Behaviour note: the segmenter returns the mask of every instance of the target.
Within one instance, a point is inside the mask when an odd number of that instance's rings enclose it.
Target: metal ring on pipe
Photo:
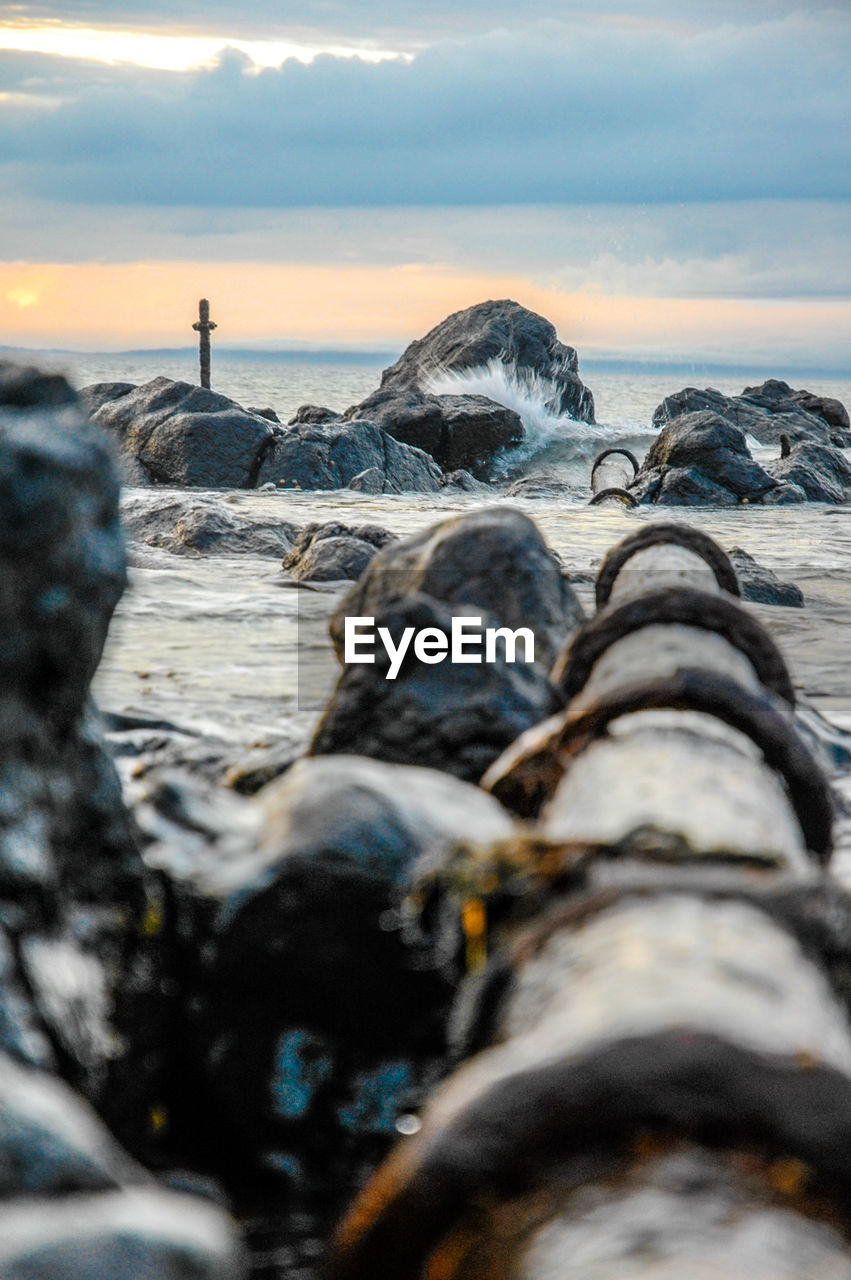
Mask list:
[[[442,1126],[426,1124],[421,1134],[397,1148],[369,1183],[338,1230],[323,1280],[406,1280],[423,1275],[430,1259],[461,1224],[473,1225],[489,1203],[508,1201],[540,1187],[546,1177],[562,1178],[572,1156],[616,1159],[644,1134],[690,1139],[717,1149],[756,1151],[765,1159],[792,1157],[812,1171],[813,1181],[843,1204],[851,1191],[851,1096],[846,1075],[823,1063],[801,1063],[790,1057],[775,1058],[687,1025],[677,1032],[665,1031],[608,1041],[575,1059],[545,1061],[488,1083]]]
[[[583,689],[595,664],[608,648],[624,637],[650,625],[663,624],[691,626],[718,634],[748,659],[761,683],[793,707],[796,700],[790,675],[782,654],[770,634],[757,618],[726,597],[688,587],[678,587],[649,592],[602,611],[584,625],[557,659],[550,677],[568,701]]]
[[[680,709],[708,714],[747,736],[761,751],[767,764],[784,779],[808,849],[822,862],[828,862],[832,849],[833,805],[829,784],[787,715],[771,694],[755,695],[730,678],[713,672],[684,669],[664,679],[635,686],[620,693],[609,701],[574,718],[567,716],[558,738],[557,749],[566,753],[579,744],[603,735],[612,722],[624,716],[651,709]]]
[[[599,505],[609,499],[616,498],[632,509],[639,506],[634,496],[626,490],[618,487],[611,487],[602,490],[591,497],[588,505]]]
[[[626,457],[631,464],[633,469],[633,478],[637,475],[639,468],[639,464],[637,459],[633,453],[628,449],[623,447],[611,447],[604,450],[596,457],[592,467],[590,483],[593,490],[593,484],[594,476],[600,464],[607,458],[614,455]]]
[[[672,523],[655,523],[632,533],[608,552],[601,565],[596,579],[596,603],[599,610],[607,604],[616,578],[627,562],[635,553],[656,545],[670,544],[682,547],[702,559],[713,572],[719,587],[735,597],[740,596],[740,589],[733,563],[716,542],[700,530],[687,525]]]

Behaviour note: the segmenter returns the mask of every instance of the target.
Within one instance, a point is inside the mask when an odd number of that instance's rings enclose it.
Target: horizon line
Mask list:
[[[695,355],[666,358],[648,355],[597,354],[582,357],[579,364],[582,368],[600,371],[622,369],[638,372],[692,371],[696,373],[723,373],[733,375],[763,370],[768,377],[782,374],[806,374],[813,377],[845,379],[851,377],[851,366],[829,366],[796,361],[785,362],[773,356],[765,360],[755,357],[748,361],[727,361]],[[311,347],[219,346],[214,349],[214,356],[226,361],[237,359],[316,363],[371,363],[396,362],[404,349],[347,347]],[[0,344],[0,356],[11,354],[74,357],[197,357],[197,346],[124,348],[115,350],[65,348],[48,346],[19,346]]]

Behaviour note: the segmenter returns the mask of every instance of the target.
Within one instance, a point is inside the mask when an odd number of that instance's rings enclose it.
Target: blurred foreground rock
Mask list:
[[[243,1274],[241,1250],[224,1213],[208,1204],[156,1190],[152,1179],[126,1155],[72,1087],[85,1096],[133,1142],[150,1122],[144,1108],[153,1065],[145,1056],[145,1035],[162,1025],[157,1009],[162,967],[150,944],[159,927],[159,888],[142,860],[113,765],[102,747],[87,692],[125,579],[124,549],[118,521],[118,488],[112,458],[102,433],[88,425],[63,380],[0,364],[0,618],[5,639],[0,648],[0,1150],[2,1214],[0,1272],[11,1279],[94,1280],[101,1276],[236,1277]]]

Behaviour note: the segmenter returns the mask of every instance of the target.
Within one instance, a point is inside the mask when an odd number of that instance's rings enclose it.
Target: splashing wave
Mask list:
[[[477,395],[484,396],[518,413],[525,427],[526,437],[521,445],[505,451],[494,460],[493,476],[505,479],[529,473],[529,463],[534,463],[533,470],[564,474],[564,478],[587,485],[590,460],[604,447],[646,439],[646,435],[625,434],[624,428],[598,423],[589,424],[553,410],[560,396],[557,386],[550,380],[533,371],[520,368],[497,358],[483,366],[462,370],[437,370],[424,381],[424,390],[437,395]]]

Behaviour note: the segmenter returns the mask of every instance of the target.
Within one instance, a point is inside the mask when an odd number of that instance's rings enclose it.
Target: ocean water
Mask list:
[[[139,543],[131,545],[130,583],[114,619],[94,691],[104,710],[171,721],[197,740],[211,742],[237,762],[277,742],[303,743],[311,732],[336,671],[325,626],[343,587],[296,587],[275,561],[247,556],[179,556]],[[510,500],[532,517],[568,567],[592,573],[608,548],[642,523],[669,517],[698,525],[728,549],[738,545],[804,591],[804,609],[756,606],[756,610],[782,646],[802,695],[834,724],[851,731],[851,687],[848,637],[851,633],[851,509],[815,505],[780,508],[626,509],[588,506],[590,466],[600,448],[622,442],[642,456],[654,435],[649,424],[656,404],[685,385],[713,386],[732,395],[765,378],[764,371],[709,378],[662,372],[580,371],[596,397],[598,424],[592,426],[554,417],[546,408],[546,386],[516,382],[501,368],[489,368],[464,379],[444,379],[436,389],[475,391],[501,400],[522,413],[528,441],[503,466],[506,481],[523,472],[557,474],[570,481],[572,498]],[[367,495],[349,491],[318,493],[296,491],[191,493],[204,501],[226,503],[235,514],[265,520],[282,519],[300,526],[316,520],[379,524],[403,537],[445,517],[503,501],[502,485],[490,495]],[[244,405],[273,408],[285,422],[300,403],[318,403],[342,411],[377,387],[382,365],[319,364],[215,358],[213,387]],[[195,369],[191,359],[111,355],[54,358],[78,387],[97,381],[143,382],[159,374],[194,381]],[[791,375],[789,382],[851,403],[851,381],[800,379]],[[181,495],[155,487],[128,491],[125,501],[154,508]],[[839,781],[851,800],[851,779]]]

